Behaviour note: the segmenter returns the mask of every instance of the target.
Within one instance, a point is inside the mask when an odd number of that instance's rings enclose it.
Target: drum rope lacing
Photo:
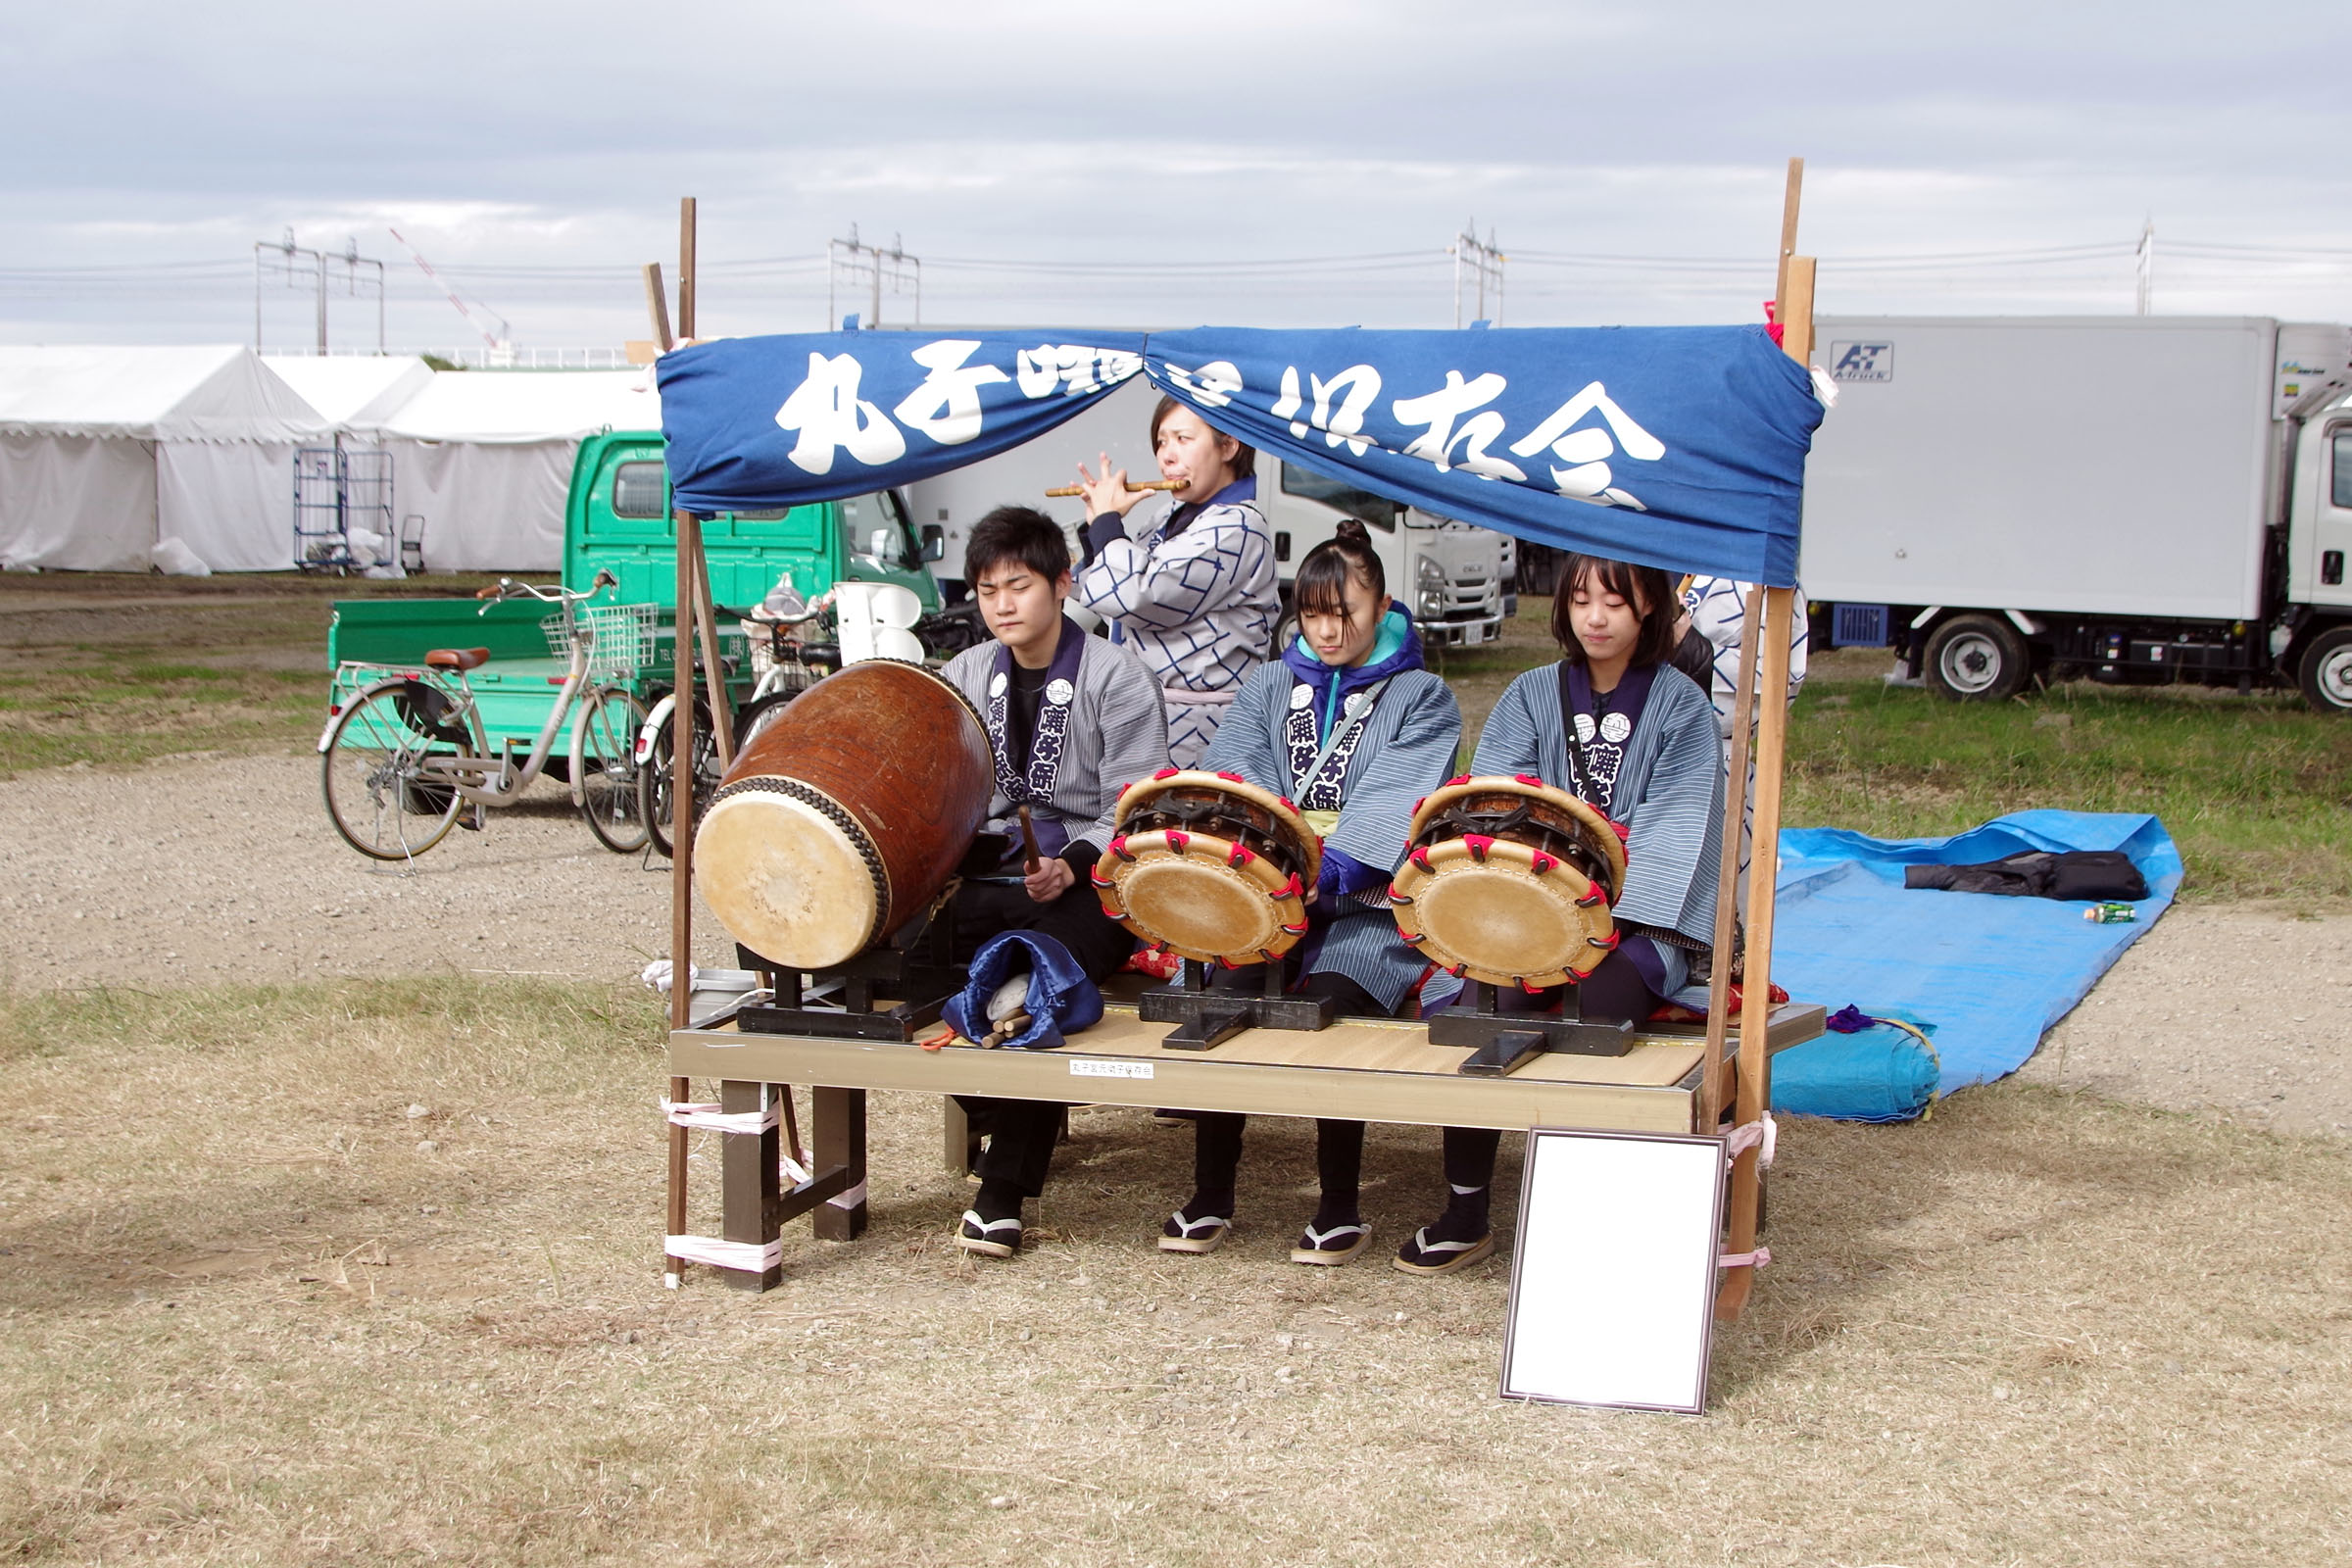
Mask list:
[[[876,898],[876,914],[866,939],[887,928],[891,900],[888,876],[865,828],[855,816],[823,793],[793,779],[764,774],[723,786],[713,794],[705,818],[720,802],[740,793],[759,791],[781,794],[815,808],[844,832],[860,856],[873,882]]]

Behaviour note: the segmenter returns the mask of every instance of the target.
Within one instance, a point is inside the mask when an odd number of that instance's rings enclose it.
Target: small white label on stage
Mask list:
[[[1069,1069],[1072,1076],[1136,1079],[1148,1080],[1154,1078],[1153,1064],[1147,1061],[1122,1061],[1076,1059],[1069,1060]]]

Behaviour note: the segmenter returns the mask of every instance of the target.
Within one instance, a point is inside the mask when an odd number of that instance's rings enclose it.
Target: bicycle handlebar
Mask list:
[[[500,603],[526,596],[543,603],[556,604],[576,604],[586,601],[607,588],[617,586],[617,578],[608,569],[600,568],[588,590],[571,590],[559,585],[548,587],[537,586],[502,577],[496,586],[479,590],[475,596],[477,600]],[[491,605],[486,602],[476,615],[484,613]]]

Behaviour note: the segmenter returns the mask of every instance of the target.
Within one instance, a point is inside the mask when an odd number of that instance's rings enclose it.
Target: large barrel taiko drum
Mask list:
[[[851,665],[809,687],[741,751],[727,769],[695,836],[695,884],[729,934],[756,954],[795,969],[813,970],[840,964],[917,915],[948,882],[985,817],[994,785],[993,754],[978,714],[956,687],[917,664],[878,660]]]

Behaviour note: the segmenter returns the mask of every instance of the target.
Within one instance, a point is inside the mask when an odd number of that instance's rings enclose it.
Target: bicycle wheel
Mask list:
[[[571,770],[574,787],[590,829],[605,847],[616,854],[632,854],[643,848],[648,838],[640,805],[633,746],[645,717],[645,707],[627,689],[609,685],[588,695],[575,721]]]
[[[673,854],[671,831],[673,816],[672,760],[674,754],[674,727],[665,723],[657,733],[650,757],[638,773],[639,793],[648,833],[656,852],[665,858]],[[718,781],[715,745],[708,707],[699,697],[694,706],[694,761],[696,817],[698,821]]]
[[[322,793],[330,820],[341,837],[362,854],[377,859],[404,860],[425,852],[442,840],[466,804],[448,782],[424,776],[426,757],[456,758],[471,748],[453,744],[447,698],[430,686],[410,682],[379,687],[355,699],[336,721],[322,758]]]

